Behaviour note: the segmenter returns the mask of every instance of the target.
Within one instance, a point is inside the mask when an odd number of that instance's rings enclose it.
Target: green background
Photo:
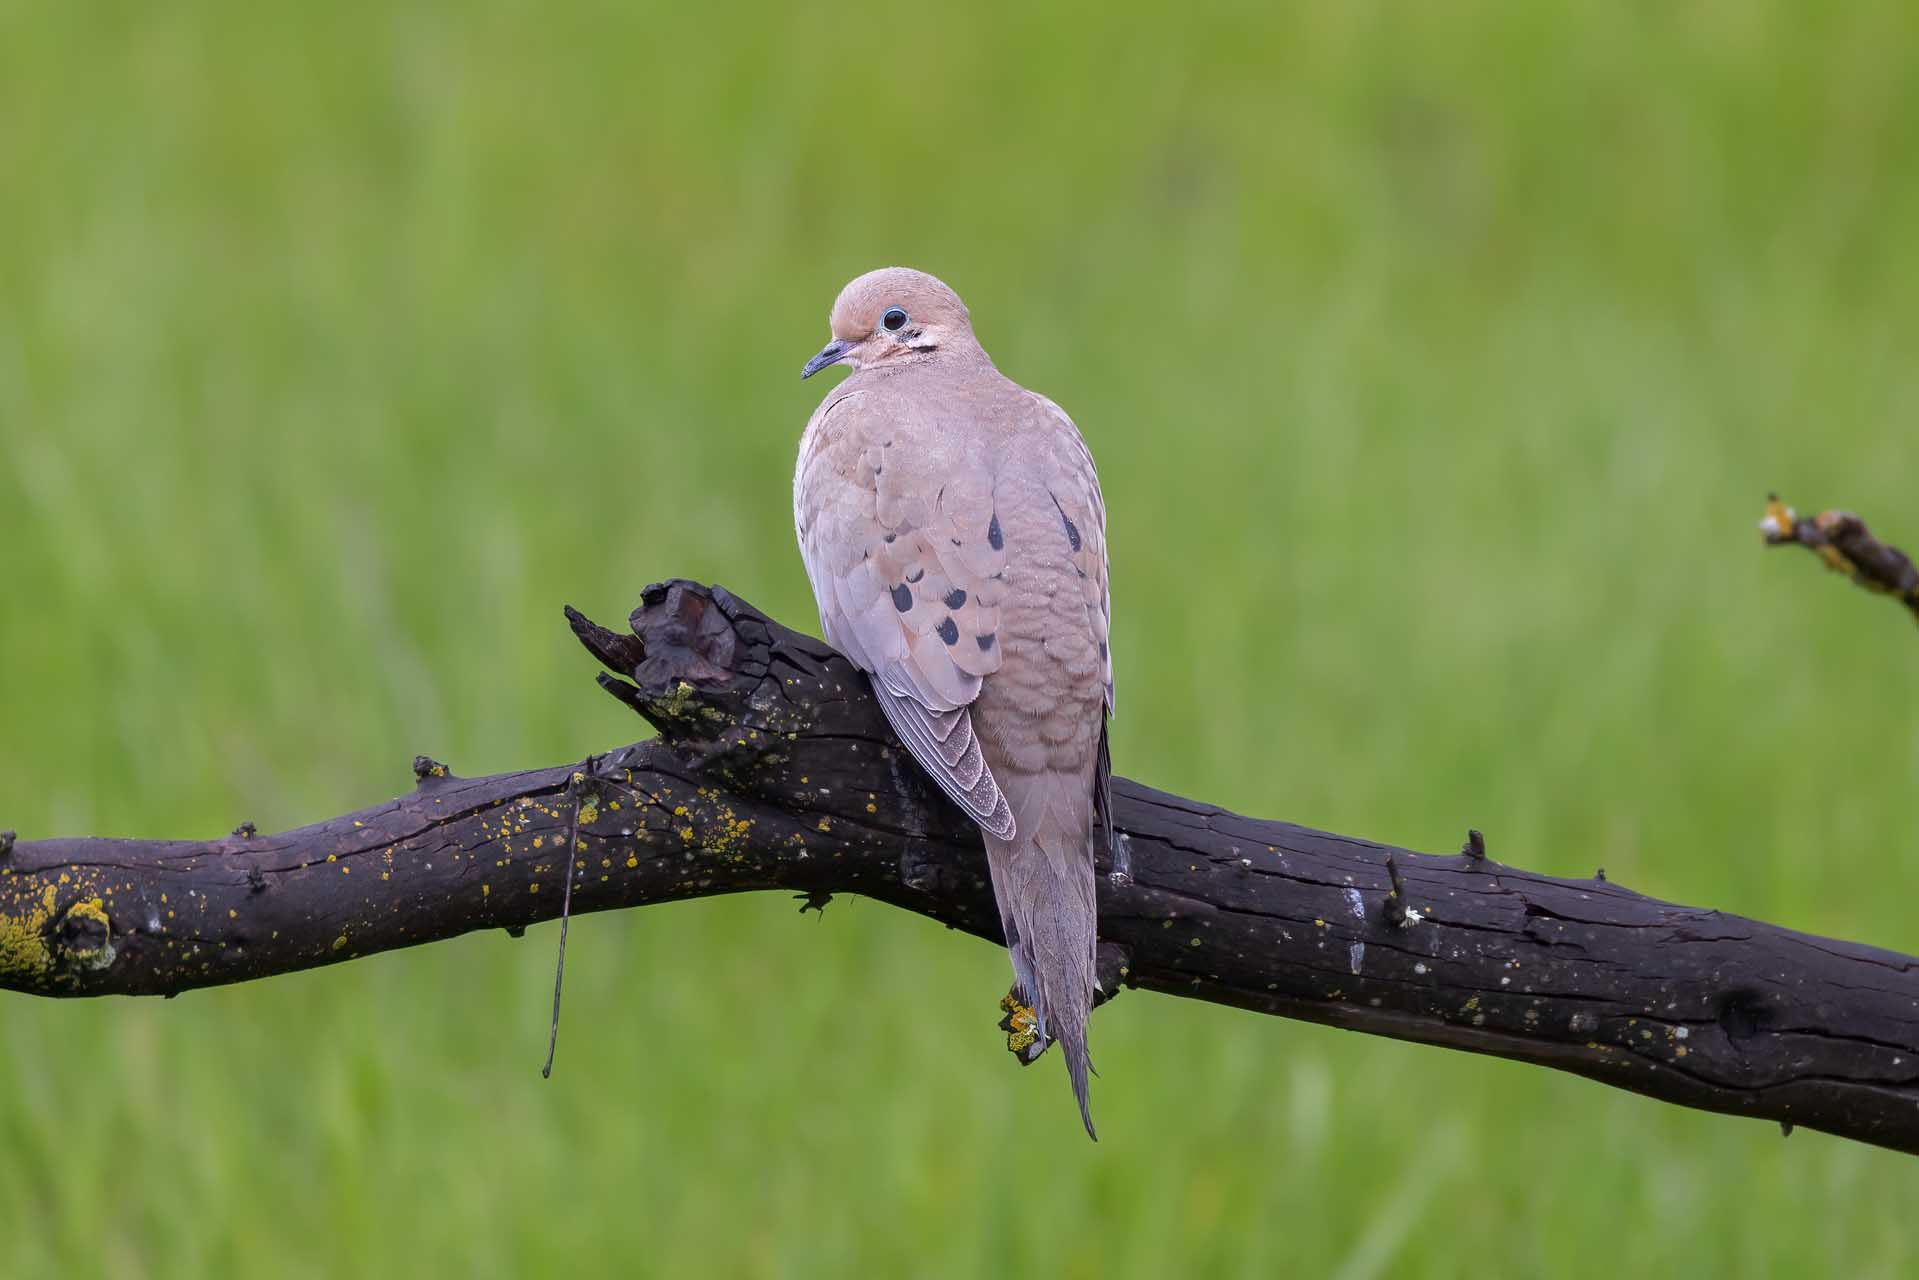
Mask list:
[[[1504,860],[1918,951],[1919,633],[1893,609],[1756,537],[1765,492],[1862,511],[1893,541],[1918,542],[1919,8],[1899,3],[1185,5],[1170,13],[1031,7],[179,3],[0,3],[0,825],[40,834],[191,836],[291,826],[403,792],[421,750],[469,774],[577,758],[635,734],[563,627],[562,602],[616,619],[659,577],[717,580],[796,625],[814,620],[788,516],[792,451],[822,384],[796,381],[844,279],[898,261],[956,285],[1003,369],[1066,405],[1094,447],[1111,512],[1121,772],[1244,810],[1444,852],[1478,825]],[[1919,1182],[1912,1161],[1809,1133],[1683,1111],[1540,1070],[1132,992],[1096,1019],[1098,1147],[1085,1142],[1060,1070],[1013,1071],[994,1030],[1004,953],[869,901],[839,899],[819,923],[769,895],[583,918],[574,929],[560,1070],[541,1083],[554,928],[485,936],[169,1002],[0,1000],[0,1271],[7,1275],[399,1274],[1056,1275],[1911,1274]]]

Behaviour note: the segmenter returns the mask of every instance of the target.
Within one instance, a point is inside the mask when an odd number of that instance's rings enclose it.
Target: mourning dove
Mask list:
[[[889,267],[857,277],[839,295],[830,314],[831,340],[802,370],[802,379],[838,362],[855,370],[814,411],[800,444],[794,494],[797,536],[828,641],[867,674],[886,717],[920,766],[980,827],[1020,999],[1034,1014],[1036,1034],[1022,1052],[1028,1062],[1057,1038],[1089,1136],[1086,1027],[1095,985],[1095,829],[1110,839],[1106,719],[1113,707],[1104,506],[1092,457],[1072,421],[1056,404],[1002,376],[973,335],[968,311],[949,286],[922,272]]]

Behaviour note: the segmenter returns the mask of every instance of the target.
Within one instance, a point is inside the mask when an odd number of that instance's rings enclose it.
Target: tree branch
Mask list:
[[[677,582],[649,588],[628,635],[609,632],[568,610],[578,638],[614,672],[600,683],[659,728],[660,736],[575,765],[466,779],[421,756],[412,793],[381,805],[276,836],[242,829],[215,841],[47,840],[0,845],[0,987],[45,995],[164,994],[307,968],[495,926],[515,932],[559,913],[572,773],[590,776],[580,822],[573,910],[583,912],[750,890],[787,889],[817,907],[833,893],[858,892],[997,942],[1000,933],[976,833],[914,767],[889,733],[859,674],[820,642],[786,630],[720,589]],[[1113,790],[1131,877],[1102,866],[1100,935],[1103,981],[1554,1067],[1683,1106],[1777,1120],[1919,1154],[1919,959],[1645,897],[1611,882],[1556,879],[1492,861],[1476,838],[1457,856],[1420,854],[1226,811],[1121,780]]]
[[[1828,567],[1873,593],[1889,595],[1902,603],[1919,623],[1919,569],[1902,551],[1875,538],[1861,518],[1850,512],[1830,510],[1812,518],[1802,518],[1775,495],[1769,495],[1766,513],[1758,525],[1768,546],[1796,544],[1815,552]]]

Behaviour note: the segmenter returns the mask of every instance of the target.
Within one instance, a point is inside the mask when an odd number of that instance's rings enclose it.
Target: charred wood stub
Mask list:
[[[1797,544],[1814,552],[1829,568],[1874,593],[1888,595],[1901,602],[1919,622],[1919,568],[1904,552],[1874,537],[1863,520],[1851,512],[1830,510],[1810,518],[1802,517],[1772,493],[1759,526],[1767,546]]]
[[[977,831],[921,774],[886,723],[861,672],[823,642],[787,629],[723,590],[678,580],[649,587],[630,619],[631,635],[613,633],[569,609],[567,618],[584,646],[610,670],[599,682],[659,730],[662,742],[690,767],[724,782],[733,790],[800,812],[830,813],[842,806],[911,839],[897,846],[901,884],[941,895],[956,887],[939,878],[953,868],[949,843],[978,847]],[[983,857],[976,874],[963,877],[977,890],[985,889]],[[912,839],[930,843],[916,853]]]
[[[666,743],[690,764],[738,780],[734,775],[777,753],[777,742],[800,727],[786,700],[772,686],[769,622],[740,608],[726,592],[677,581],[649,586],[630,620],[631,634],[621,635],[600,626],[569,607],[566,614],[577,638],[610,672],[597,677],[602,687],[653,725]]]
[[[574,633],[608,670],[599,680],[661,735],[575,764],[479,778],[437,777],[395,799],[297,830],[199,841],[45,840],[0,845],[0,988],[46,995],[162,994],[324,965],[486,928],[516,933],[557,915],[570,882],[573,914],[744,891],[782,890],[817,908],[835,894],[861,893],[997,943],[1002,939],[977,832],[898,747],[860,674],[818,640],[789,631],[722,590],[676,580],[648,589],[625,634],[567,612]],[[1488,862],[1476,837],[1457,855],[1426,855],[1232,812],[1116,777],[1111,812],[1132,875],[1099,878],[1099,988],[1106,997],[1126,986],[1549,1066],[1677,1104],[1789,1123],[1919,1154],[1919,959],[1643,896],[1612,883],[1554,878]],[[575,795],[579,797],[573,878],[565,881]],[[1006,1008],[1009,1038],[1033,1029]]]

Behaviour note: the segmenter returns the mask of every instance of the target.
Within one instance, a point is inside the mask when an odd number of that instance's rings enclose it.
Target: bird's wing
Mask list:
[[[1086,625],[1093,639],[1106,716],[1115,714],[1115,684],[1110,638],[1111,608],[1105,510],[1096,467],[1082,436],[1063,409],[1044,395],[1031,393],[1062,429],[1051,435],[1052,446],[1044,455],[1047,491],[1057,509],[1085,609]],[[1110,787],[1111,771],[1108,729],[1100,725],[1093,783],[1094,822],[1109,851],[1118,857]]]
[[[795,515],[801,549],[827,641],[871,676],[875,694],[890,723],[921,766],[983,829],[1002,839],[1012,838],[1015,823],[1009,806],[981,753],[969,710],[985,677],[999,668],[998,629],[1005,553],[993,506],[993,473],[980,459],[912,457],[893,446],[896,406],[855,392],[823,403],[806,433],[795,483]]]
[[[1115,714],[1115,691],[1110,639],[1111,617],[1105,507],[1093,458],[1071,419],[1056,403],[1037,393],[1031,393],[1064,427],[1050,453],[1048,488],[1060,515],[1087,612],[1087,620],[1096,643],[1107,715]]]

